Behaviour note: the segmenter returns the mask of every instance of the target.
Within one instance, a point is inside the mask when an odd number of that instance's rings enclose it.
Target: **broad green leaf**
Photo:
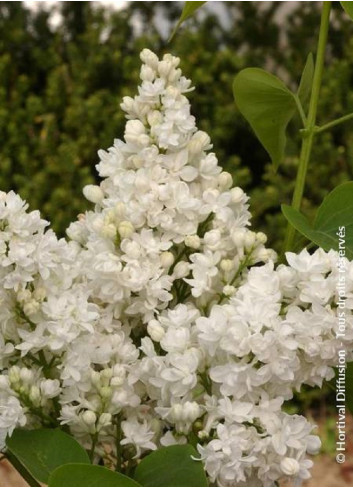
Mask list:
[[[185,4],[181,14],[181,16],[169,39],[169,41],[173,38],[175,34],[182,24],[182,23],[193,15],[195,11],[199,9],[202,5],[206,3],[206,1],[186,1]]]
[[[140,486],[136,481],[120,473],[113,471],[101,466],[75,463],[76,464],[67,464],[57,468],[51,475],[49,478],[49,487],[133,487]]]
[[[302,213],[290,206],[284,204],[281,206],[282,212],[287,220],[294,228],[311,241],[312,241],[311,235],[312,231],[312,227],[307,219]]]
[[[302,105],[306,103],[309,98],[311,91],[314,72],[314,61],[312,53],[309,53],[306,62],[301,78],[297,94],[299,98]]]
[[[353,1],[342,1],[340,2],[342,6],[345,11],[350,17],[353,21]]]
[[[90,463],[87,453],[75,439],[58,429],[48,429],[28,430],[16,429],[11,437],[7,439],[6,444],[10,457],[15,457],[20,464],[26,469],[33,478],[43,483],[47,483],[50,474],[53,470],[62,465],[70,462],[85,463]]]
[[[295,97],[282,81],[275,76],[261,69],[255,68],[248,68],[241,71],[235,78],[233,86],[233,90],[236,103],[239,109],[242,114],[250,124],[261,143],[269,154],[276,170],[283,159],[286,142],[286,127],[296,111],[296,106]]]
[[[40,483],[35,479],[32,476],[27,470],[19,461],[18,459],[9,452],[6,452],[6,457],[12,465],[16,470],[29,485],[31,487],[41,487]]]
[[[337,234],[339,227],[345,227],[344,245],[347,258],[353,260],[353,182],[346,182],[335,188],[324,200],[319,208],[315,219],[312,226],[306,218],[298,211],[287,205],[282,205],[282,212],[295,229],[305,236],[311,241],[326,250],[334,249],[339,250],[340,237]]]
[[[142,460],[136,469],[134,477],[142,486],[159,487],[208,487],[207,480],[202,463],[194,458],[199,458],[197,451],[190,445],[175,445],[162,448],[153,452]]]

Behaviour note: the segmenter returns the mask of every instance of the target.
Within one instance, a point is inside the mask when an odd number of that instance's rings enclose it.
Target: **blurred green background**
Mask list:
[[[286,158],[277,174],[273,173],[268,157],[235,106],[231,89],[234,76],[243,67],[254,66],[269,69],[295,88],[309,51],[315,51],[319,22],[320,2],[210,2],[181,28],[171,43],[167,42],[170,32],[179,16],[184,2],[126,2],[121,10],[113,10],[99,2],[33,2],[36,8],[29,8],[26,2],[3,2],[0,7],[0,189],[7,191],[13,189],[29,202],[32,209],[39,208],[60,235],[64,235],[67,224],[89,206],[82,195],[81,187],[96,180],[97,149],[110,147],[114,138],[123,136],[124,116],[118,105],[124,95],[135,94],[140,64],[139,52],[145,46],[161,54],[169,51],[181,57],[184,73],[192,79],[196,89],[191,95],[193,111],[200,128],[209,133],[222,166],[233,174],[235,183],[241,186],[250,194],[254,228],[265,231],[269,236],[270,245],[279,250],[286,224],[280,212],[280,203],[290,203],[296,171],[299,140],[297,133],[301,121],[295,120],[291,126]],[[353,24],[340,7],[339,2],[334,2],[325,75],[318,116],[323,123],[353,109]],[[310,166],[303,210],[310,218],[325,195],[342,181],[353,178],[353,125],[348,123],[318,137]]]

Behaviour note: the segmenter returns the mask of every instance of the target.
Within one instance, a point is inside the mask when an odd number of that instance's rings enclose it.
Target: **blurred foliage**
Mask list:
[[[55,28],[50,21],[52,12],[44,10],[38,2],[36,10],[28,10],[23,3],[2,1],[0,5],[0,188],[6,191],[13,189],[29,202],[32,209],[37,208],[49,219],[58,233],[63,234],[68,223],[89,206],[82,195],[82,187],[96,179],[97,149],[111,146],[115,137],[122,137],[125,120],[118,104],[124,95],[134,95],[138,81],[140,49],[147,47],[161,54],[170,51],[181,57],[184,73],[192,79],[196,89],[191,95],[193,111],[200,128],[209,132],[221,165],[233,174],[235,183],[241,186],[250,194],[254,228],[265,231],[269,236],[269,243],[279,250],[285,227],[285,221],[280,212],[280,203],[290,203],[295,177],[300,140],[298,134],[299,118],[291,126],[286,158],[276,175],[273,171],[267,155],[236,108],[232,97],[232,81],[237,72],[247,66],[257,66],[271,71],[295,89],[309,51],[314,51],[319,27],[319,4],[315,2],[221,2],[203,7],[194,18],[188,20],[168,46],[167,39],[180,14],[182,2],[132,2],[121,11],[111,11],[94,2],[58,2],[54,8],[62,19]],[[326,69],[319,110],[319,121],[325,122],[353,110],[353,24],[340,8],[339,3],[334,2]],[[321,135],[316,142],[308,176],[303,210],[310,218],[325,195],[339,183],[353,178],[353,137],[352,124],[348,123]]]

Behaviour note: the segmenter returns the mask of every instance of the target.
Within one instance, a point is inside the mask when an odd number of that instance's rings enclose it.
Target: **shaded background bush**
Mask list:
[[[297,83],[308,51],[314,51],[319,23],[319,4],[314,2],[221,2],[201,8],[196,19],[191,19],[170,44],[166,42],[182,7],[182,2],[132,2],[120,11],[112,11],[97,2],[60,2],[54,7],[61,20],[55,28],[51,22],[53,7],[30,10],[21,2],[0,2],[0,166],[0,188],[6,191],[14,189],[30,203],[31,208],[39,208],[58,233],[63,235],[69,222],[88,206],[81,193],[82,186],[96,179],[97,149],[110,146],[114,138],[123,136],[124,119],[119,104],[123,96],[135,93],[140,63],[139,51],[146,46],[160,54],[169,51],[181,57],[184,73],[193,79],[196,90],[192,95],[192,107],[200,127],[210,133],[221,164],[233,174],[235,182],[250,194],[254,228],[261,229],[269,235],[271,245],[279,250],[286,223],[280,212],[280,203],[290,201],[296,172],[299,138],[293,136],[289,141],[287,155],[277,174],[273,173],[268,157],[237,110],[232,97],[232,80],[238,71],[247,66],[266,67],[293,86]],[[319,109],[319,119],[326,121],[353,110],[353,58],[352,23],[334,1],[335,8],[329,37],[328,62]],[[353,157],[352,124],[338,127],[317,139],[310,167],[303,209],[310,217],[327,192],[343,181],[353,177]],[[298,120],[292,125],[292,136],[300,125]]]

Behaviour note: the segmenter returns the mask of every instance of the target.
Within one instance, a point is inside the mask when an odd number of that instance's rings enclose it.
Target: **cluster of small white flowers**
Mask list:
[[[283,405],[302,384],[319,385],[332,377],[340,343],[337,339],[337,252],[287,253],[288,265],[273,266],[277,255],[265,247],[266,235],[249,230],[248,198],[239,187],[232,188],[232,177],[219,166],[208,135],[197,129],[185,93],[191,90],[190,81],[182,76],[178,58],[166,54],[161,61],[150,50],[142,50],[141,86],[135,98],[125,97],[122,104],[128,120],[123,141],[117,139],[108,151],[100,151],[99,175],[103,178],[100,186],[90,185],[83,190],[87,199],[95,204],[94,210],[85,213],[67,229],[70,241],[58,240],[35,211],[28,214],[26,204],[12,192],[0,196],[0,450],[15,427],[64,426],[96,457],[118,456],[119,461],[136,460],[147,451],[177,443],[195,443],[211,482],[224,486],[273,485],[284,476],[297,483],[309,476],[310,461],[306,458],[320,449],[320,439],[312,434],[313,427],[304,417],[285,414]],[[350,356],[353,343],[353,264],[347,261],[347,331],[343,340]]]

